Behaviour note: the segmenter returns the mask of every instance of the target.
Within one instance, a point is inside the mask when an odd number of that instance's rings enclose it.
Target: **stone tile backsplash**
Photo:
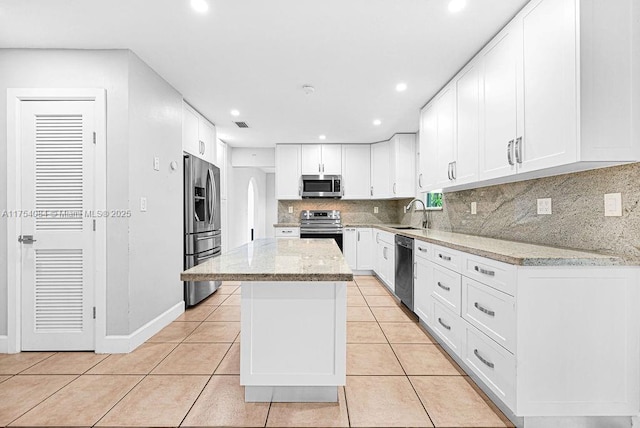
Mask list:
[[[624,165],[519,182],[448,193],[444,194],[444,210],[429,212],[431,228],[435,229],[530,243],[594,251],[616,255],[634,261],[640,261],[640,163]],[[422,211],[403,213],[403,208],[410,200],[317,200],[278,201],[278,221],[282,223],[299,222],[300,211],[308,209],[341,209],[344,223],[396,223],[409,224],[419,227],[422,220]],[[604,197],[604,193],[622,193],[623,217],[604,217]],[[537,198],[552,198],[552,215],[537,215]],[[477,215],[471,215],[470,203],[477,202]],[[288,214],[288,206],[293,206],[293,214]],[[372,213],[375,206],[379,207],[379,214]]]
[[[613,254],[631,260],[640,260],[640,163],[631,164],[557,176],[455,192],[445,193],[443,211],[432,213],[432,227],[435,229],[552,246],[580,249]],[[622,193],[622,217],[604,217],[604,197],[604,193]],[[552,215],[537,215],[537,198],[552,198]],[[401,221],[405,223],[418,224],[422,215],[415,213],[402,216]],[[470,203],[477,202],[477,215],[471,215]]]

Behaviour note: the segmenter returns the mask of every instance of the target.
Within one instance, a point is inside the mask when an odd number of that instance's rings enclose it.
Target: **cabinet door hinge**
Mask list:
[[[96,138],[97,140],[96,133],[96,132],[93,132],[93,144],[96,144]]]
[[[93,319],[96,319],[96,308],[94,305],[93,310]]]

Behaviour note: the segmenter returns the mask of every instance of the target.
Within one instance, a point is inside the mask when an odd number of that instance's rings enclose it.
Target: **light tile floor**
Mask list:
[[[417,323],[415,315],[408,313],[374,277],[356,277],[355,281],[348,284],[347,331],[347,385],[339,390],[339,403],[245,403],[239,382],[240,338],[239,283],[227,282],[212,296],[194,308],[188,310],[174,322],[130,354],[106,355],[67,352],[0,355],[0,426],[168,426],[305,427],[512,427],[510,423],[455,363]]]

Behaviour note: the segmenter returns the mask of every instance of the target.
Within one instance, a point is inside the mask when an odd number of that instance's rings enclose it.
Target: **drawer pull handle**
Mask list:
[[[441,318],[438,318],[439,325],[440,323],[445,329],[450,330],[451,330],[451,326],[448,325],[443,322]]]
[[[446,261],[451,261],[451,257],[449,256],[444,256],[444,255],[439,253],[438,256],[440,258]]]
[[[474,355],[483,363],[490,368],[494,369],[495,364],[483,358],[479,353],[477,349],[474,349]]]
[[[438,286],[446,291],[450,291],[450,287],[444,285],[440,282],[438,280],[437,284]]]
[[[290,230],[286,230],[282,231],[282,233],[292,233],[292,231]]]
[[[496,316],[495,315],[495,311],[494,311],[487,309],[481,305],[477,302],[475,302],[474,305],[478,310],[492,317]]]
[[[423,252],[427,252],[427,249],[426,248],[418,247],[419,251]]]
[[[490,276],[495,276],[495,271],[492,271],[484,269],[476,265],[474,268],[477,272]]]

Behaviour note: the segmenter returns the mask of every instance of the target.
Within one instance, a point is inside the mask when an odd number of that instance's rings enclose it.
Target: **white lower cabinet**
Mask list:
[[[300,228],[298,227],[279,227],[275,228],[275,237],[278,238],[299,238],[300,236]]]
[[[364,228],[348,227],[343,229],[343,253],[348,265],[352,270],[361,271],[368,271],[373,270],[373,260],[374,256],[373,239],[373,232],[372,228]]]
[[[415,270],[415,312],[447,351],[461,362],[463,369],[480,380],[480,387],[496,399],[516,417],[528,418],[619,416],[632,416],[640,413],[640,312],[637,305],[640,300],[640,268],[624,266],[516,266],[436,245],[416,240],[414,254]]]
[[[379,278],[391,291],[395,293],[395,235],[391,233],[377,230],[375,232],[375,254],[374,271]]]

